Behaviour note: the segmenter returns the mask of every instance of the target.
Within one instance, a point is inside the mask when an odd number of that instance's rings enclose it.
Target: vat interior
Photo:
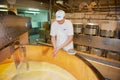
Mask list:
[[[64,69],[59,67],[59,66],[49,63],[45,62],[39,62],[32,61],[28,62],[29,64],[29,69],[27,69],[26,64],[27,63],[23,63],[18,67],[17,74],[14,76],[13,76],[11,80],[19,80],[17,79],[22,80],[78,80],[73,77],[75,76],[73,76],[68,72]]]
[[[76,78],[64,69],[54,64],[53,64],[46,62],[42,62],[30,61],[28,62],[29,64],[29,69],[27,69],[26,64],[27,63],[22,62],[15,71],[15,66],[14,68],[15,64],[13,62],[12,64],[8,63],[9,64],[10,64],[8,68],[3,72],[5,73],[2,73],[0,80],[76,80],[78,79],[74,79]],[[7,66],[5,63],[3,67]]]

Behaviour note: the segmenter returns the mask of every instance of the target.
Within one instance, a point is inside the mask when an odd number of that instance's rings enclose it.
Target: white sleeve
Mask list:
[[[68,31],[68,35],[74,35],[73,26],[72,22],[70,21],[69,20],[68,26],[69,30]]]
[[[56,32],[54,24],[51,25],[50,34],[51,36],[55,36],[56,34]]]

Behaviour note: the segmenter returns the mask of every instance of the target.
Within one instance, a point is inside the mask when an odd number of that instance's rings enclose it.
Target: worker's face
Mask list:
[[[63,24],[65,20],[65,18],[61,20],[56,21],[60,24]]]

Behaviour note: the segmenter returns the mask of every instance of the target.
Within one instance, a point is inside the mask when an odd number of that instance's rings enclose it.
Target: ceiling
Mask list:
[[[48,9],[46,10],[50,9],[52,11],[50,12],[55,12],[59,9],[61,9],[65,11],[66,12],[116,12],[120,14],[120,0],[16,0],[16,1],[16,3],[15,7],[16,7],[19,9],[17,10],[22,12],[27,10],[27,12],[30,6],[30,8],[41,9]],[[7,2],[8,0],[4,0],[0,0],[0,4],[6,3],[8,4]],[[15,0],[10,0],[8,1],[15,1]],[[22,7],[20,9],[20,6],[24,6]],[[38,11],[39,12],[37,9],[36,12]],[[27,6],[26,4],[27,2]],[[6,8],[5,6],[4,8]]]
[[[61,9],[65,10],[67,12],[78,12],[93,11],[107,12],[110,11],[108,12],[113,11],[115,11],[120,12],[120,0],[33,0],[38,2],[42,3],[40,2],[44,3],[48,3],[46,4],[50,5],[51,10],[57,11],[55,10]],[[63,4],[59,3],[56,2],[63,2]]]

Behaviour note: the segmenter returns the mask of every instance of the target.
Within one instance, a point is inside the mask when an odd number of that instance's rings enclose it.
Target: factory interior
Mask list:
[[[120,80],[120,0],[0,0],[0,80]],[[56,19],[55,15],[57,10],[65,10],[65,18],[71,21],[73,25],[74,36],[73,40],[75,55],[66,54],[68,53],[61,49],[54,58],[52,54],[53,50],[53,46],[51,40],[50,32],[51,28],[51,25]]]

